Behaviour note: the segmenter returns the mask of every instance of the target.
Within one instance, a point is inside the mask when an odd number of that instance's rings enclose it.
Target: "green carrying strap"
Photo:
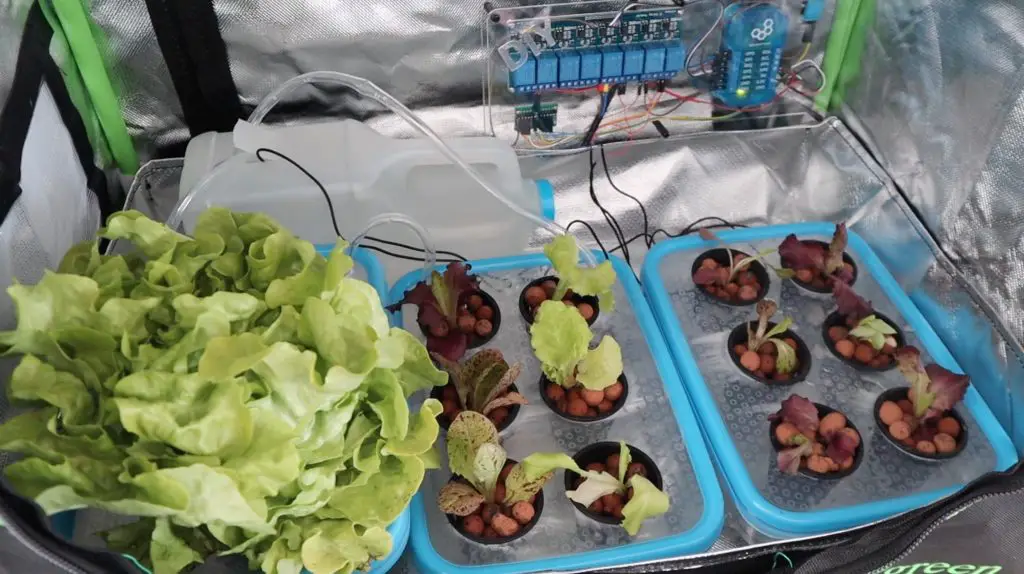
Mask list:
[[[54,32],[52,48],[64,74],[65,83],[71,98],[83,119],[90,140],[105,166],[115,164],[123,174],[133,175],[139,169],[139,160],[119,107],[117,97],[109,78],[100,49],[101,31],[92,24],[87,14],[85,0],[38,0],[45,16]]]
[[[857,82],[860,76],[861,62],[867,35],[874,21],[875,16],[876,0],[837,0],[835,15],[826,50],[823,67],[827,80],[826,88],[817,96],[815,103],[818,108],[830,111],[838,109],[844,101],[849,87]]]

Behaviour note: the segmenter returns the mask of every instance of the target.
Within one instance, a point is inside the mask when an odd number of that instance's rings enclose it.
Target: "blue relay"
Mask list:
[[[601,79],[605,82],[621,81],[623,75],[624,53],[617,47],[607,47],[602,49],[603,55],[603,59]]]
[[[789,18],[781,9],[769,4],[759,4],[752,7],[739,4],[733,4],[726,8],[724,19],[725,23],[719,57],[724,59],[721,69],[720,87],[713,92],[714,96],[729,106],[736,107],[757,106],[775,99],[782,54],[788,36]]]
[[[534,91],[536,84],[537,61],[532,55],[528,55],[522,66],[509,73],[509,88],[514,92],[521,92]]]
[[[589,83],[598,83],[602,77],[602,55],[600,51],[594,50],[583,51],[581,58],[581,64],[580,79],[589,81]]]
[[[543,89],[554,88],[558,86],[559,78],[559,60],[557,55],[553,52],[545,52],[537,59],[536,86],[537,89]]]
[[[644,62],[645,54],[644,50],[641,46],[628,46],[623,49],[624,58],[623,63],[623,69],[622,74],[626,80],[638,80],[644,71]]]
[[[580,85],[580,77],[581,57],[579,53],[573,50],[558,53],[559,66],[558,69],[558,83],[559,87],[574,87]]]

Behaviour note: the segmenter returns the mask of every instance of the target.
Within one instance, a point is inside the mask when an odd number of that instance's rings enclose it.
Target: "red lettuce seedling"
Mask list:
[[[788,235],[779,247],[779,253],[783,261],[790,267],[794,269],[807,269],[819,273],[828,279],[837,280],[844,283],[849,283],[853,281],[853,274],[844,264],[843,255],[847,246],[848,238],[847,229],[845,223],[836,224],[835,232],[827,250],[823,250],[820,245],[813,242],[799,240],[795,234]],[[838,281],[829,281],[833,283]]]
[[[779,451],[777,458],[777,466],[784,473],[795,474],[799,471],[803,458],[812,458],[807,467],[817,472],[826,472],[838,470],[842,466],[850,464],[861,439],[854,429],[846,425],[845,417],[838,413],[833,413],[820,421],[817,405],[800,395],[793,395],[781,402],[781,409],[769,417],[769,420],[779,422],[776,432],[776,438],[785,448]],[[815,444],[820,445],[818,452],[824,452],[824,457],[815,454]],[[838,417],[838,424],[830,424],[830,417]]]
[[[401,301],[389,307],[389,311],[395,311],[405,304],[412,304],[418,307],[417,322],[427,329],[427,349],[454,361],[459,359],[464,355],[468,345],[469,335],[458,328],[458,309],[464,298],[479,290],[479,281],[477,277],[469,273],[470,268],[468,264],[455,262],[448,264],[443,275],[433,270],[429,286],[425,281],[418,282],[411,290],[407,291]]]
[[[916,347],[908,346],[899,350],[896,355],[900,371],[910,383],[910,390],[908,396],[913,406],[913,415],[917,420],[918,424],[938,417],[950,410],[963,399],[970,381],[969,376],[954,373],[936,364],[922,365],[920,352]]]

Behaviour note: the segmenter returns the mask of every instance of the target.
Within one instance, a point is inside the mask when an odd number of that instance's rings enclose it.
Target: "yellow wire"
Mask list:
[[[811,48],[811,43],[807,43],[804,48],[802,53],[796,58],[795,62],[800,62],[804,60],[807,56],[808,55]]]

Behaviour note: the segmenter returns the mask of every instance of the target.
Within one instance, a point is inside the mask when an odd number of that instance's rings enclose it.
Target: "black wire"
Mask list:
[[[591,225],[585,221],[576,219],[572,221],[566,226],[566,230],[570,231],[573,225],[580,224],[586,227],[590,232],[594,240],[598,245],[606,257],[607,257],[609,253],[613,252],[619,249],[618,246],[610,251],[606,249],[603,243]]]
[[[286,161],[299,170],[317,186],[327,203],[329,210],[333,228],[339,238],[345,239],[340,230],[332,201],[326,189],[320,181],[296,161],[279,151],[269,148],[258,148],[255,156],[262,162],[267,161],[261,156],[261,152],[266,152],[274,155]],[[425,260],[423,256],[417,257],[395,253],[376,246],[363,244],[362,247],[390,256],[401,259],[421,262]],[[426,254],[426,249],[410,245],[366,235],[365,239]],[[436,261],[446,263],[468,261],[465,257],[453,252],[444,250],[436,250],[436,254],[448,255],[455,259],[443,258],[436,258]]]
[[[598,111],[584,135],[581,145],[589,145],[606,113],[611,101],[612,95],[617,89],[617,85],[612,85],[608,91],[602,94],[600,105]]]
[[[604,171],[608,182],[613,189],[620,194],[634,201],[640,209],[642,214],[644,225],[642,235],[647,239],[646,244],[648,248],[651,246],[649,227],[649,220],[647,212],[642,202],[634,196],[622,190],[613,182],[608,165],[604,145],[600,146],[600,153]]]
[[[690,223],[678,233],[673,234],[660,228],[653,231],[650,238],[653,245],[658,233],[662,233],[668,238],[676,238],[698,232],[703,229],[736,228],[744,228],[749,227],[743,224],[735,224],[717,216],[707,216]],[[721,222],[700,227],[696,225],[709,220],[716,220]]]
[[[589,147],[589,154],[590,167],[589,178],[589,192],[592,202],[601,212],[606,222],[612,230],[616,237],[616,239],[623,251],[624,258],[629,265],[632,265],[629,249],[625,242],[625,236],[617,220],[601,203],[597,197],[594,185],[594,173],[597,165],[593,156],[593,147]]]

